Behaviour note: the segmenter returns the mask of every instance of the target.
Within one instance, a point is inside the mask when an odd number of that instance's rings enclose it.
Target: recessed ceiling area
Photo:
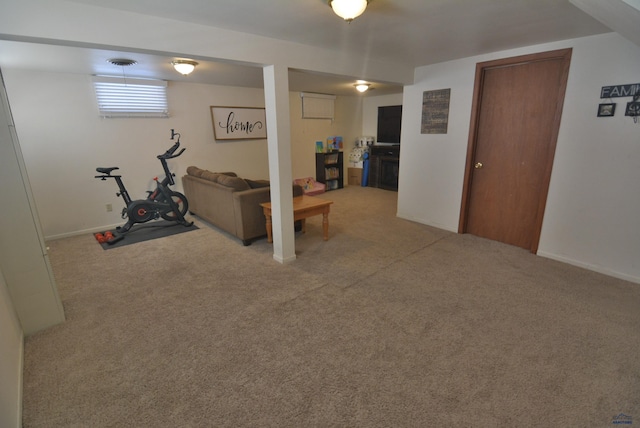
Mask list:
[[[263,37],[262,42],[285,40],[305,49],[311,58],[317,49],[350,59],[362,59],[362,75],[331,73],[331,68],[320,73],[298,65],[306,62],[293,58],[289,81],[290,90],[357,96],[383,95],[402,92],[402,82],[408,83],[410,79],[380,78],[388,81],[367,81],[373,89],[360,95],[353,86],[358,79],[365,79],[369,60],[413,68],[492,52],[616,31],[632,40],[640,23],[640,12],[631,5],[638,0],[607,0],[606,5],[600,0],[371,0],[364,13],[349,24],[334,14],[327,0],[313,0],[282,2],[260,2],[253,0],[220,0],[204,2],[200,0],[57,0],[46,5],[58,5],[71,15],[78,10],[79,16],[126,15],[130,24],[138,23],[146,17],[153,17],[164,25],[185,23],[197,33],[208,27]],[[104,44],[92,45],[72,39],[60,46],[55,42],[24,39],[15,35],[21,32],[18,26],[15,33],[0,34],[0,67],[71,73],[117,75],[123,72],[105,60],[115,57],[131,58],[138,63],[126,69],[127,76],[177,81],[259,88],[263,87],[262,67],[257,64],[232,62],[222,58],[182,56],[179,49],[171,52],[150,51],[142,44],[135,50],[120,48],[105,49]],[[177,58],[193,59],[199,63],[195,71],[188,76],[179,75],[170,64]],[[109,34],[114,23],[98,19],[95,24]],[[224,40],[211,40],[212,46],[225,44]],[[28,0],[37,5],[40,0]]]
[[[173,81],[256,88],[263,88],[263,72],[261,67],[238,64],[202,58],[193,58],[199,63],[194,72],[187,76],[177,73],[171,63],[175,59],[183,57],[156,54],[108,50],[0,40],[0,68],[12,68],[28,70],[91,75],[125,76],[132,78],[143,78]],[[402,92],[402,86],[394,84],[371,82],[374,90],[361,95],[352,87],[357,78],[324,74],[299,70],[289,70],[290,90],[333,94],[345,96],[382,95]],[[135,60],[136,64],[124,68],[108,62],[114,58],[123,58]]]

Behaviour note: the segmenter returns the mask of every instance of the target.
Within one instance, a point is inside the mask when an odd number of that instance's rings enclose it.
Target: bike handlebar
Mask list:
[[[170,171],[168,166],[166,160],[169,159],[175,158],[181,155],[185,150],[183,147],[176,155],[175,152],[179,148],[180,144],[178,140],[172,147],[163,154],[156,156],[160,160],[164,170],[166,179],[169,185],[175,184],[173,177],[174,176]]]
[[[178,141],[165,152],[157,157],[160,160],[164,170],[167,183],[161,183],[164,184],[175,185],[174,176],[170,171],[168,166],[166,160],[175,158],[181,155],[185,151],[185,147],[175,154],[180,145],[179,134],[174,133],[172,129],[172,140],[174,135],[178,135]],[[104,180],[108,178],[115,178],[118,183],[121,184],[121,175],[111,175],[112,171],[119,169],[118,167],[110,167],[106,168],[100,167],[95,170],[104,175],[96,176],[94,177]]]
[[[180,142],[178,141],[170,148],[163,154],[157,156],[158,159],[170,159],[175,158],[181,155],[185,150],[185,148],[183,148],[176,154],[174,154],[180,145]]]

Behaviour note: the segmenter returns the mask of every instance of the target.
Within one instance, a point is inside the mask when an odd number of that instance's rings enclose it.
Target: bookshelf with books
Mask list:
[[[326,191],[334,190],[343,188],[343,152],[337,151],[332,151],[325,153],[316,153],[316,181],[326,184]]]

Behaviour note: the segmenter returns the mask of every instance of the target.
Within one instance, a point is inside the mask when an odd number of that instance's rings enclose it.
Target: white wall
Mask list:
[[[292,172],[294,178],[315,177],[315,141],[322,141],[325,145],[327,137],[342,136],[343,140],[345,156],[347,156],[351,148],[355,146],[356,139],[361,135],[362,113],[362,98],[357,96],[347,97],[337,97],[335,101],[335,119],[302,119],[302,104],[299,92],[290,92],[290,99],[292,151]],[[347,179],[343,181],[347,186]]]
[[[26,168],[12,118],[4,85],[0,81],[0,184],[0,199],[3,203],[3,214],[0,218],[0,266],[12,303],[25,335],[31,334],[64,321],[64,310],[58,294],[57,287],[49,263],[38,214],[36,209]]]
[[[457,231],[460,211],[476,62],[571,47],[573,52],[562,118],[538,254],[640,283],[640,229],[637,225],[640,214],[640,201],[637,187],[640,182],[640,124],[624,116],[624,108],[629,98],[611,100],[618,103],[615,118],[596,118],[597,108],[601,87],[609,85],[639,83],[640,47],[614,33],[535,46],[464,59],[416,69],[415,84],[405,87],[404,98],[399,187],[398,216],[452,231]],[[440,135],[420,135],[422,94],[425,90],[451,88],[448,134]]]
[[[21,427],[22,372],[23,350],[23,336],[21,327],[11,302],[2,272],[0,270],[0,427]]]
[[[171,147],[170,132],[172,128],[181,134],[181,142],[186,149],[182,156],[168,163],[177,177],[175,190],[182,191],[180,178],[191,164],[215,171],[233,171],[246,178],[265,179],[269,178],[267,144],[266,140],[215,141],[209,106],[233,106],[264,107],[264,93],[261,89],[169,82],[168,97],[171,117],[167,119],[103,119],[99,117],[90,76],[14,69],[3,70],[16,127],[45,236],[49,239],[84,232],[101,230],[124,223],[119,214],[124,203],[116,196],[117,187],[114,182],[95,179],[95,167],[118,166],[131,196],[140,199],[153,187],[152,178],[163,173],[156,156]],[[336,101],[336,121],[301,119],[300,94],[291,92],[291,114],[293,177],[315,176],[315,141],[340,134],[348,141],[360,136],[361,102],[360,97],[338,97]],[[106,204],[112,204],[113,212],[106,212]]]
[[[640,122],[634,123],[632,118],[623,116],[628,98],[600,100],[599,95],[602,86],[621,84],[640,83],[640,47],[617,35],[606,35],[577,41],[574,48],[565,104],[541,237],[539,254],[635,281],[640,283],[640,200],[639,196],[640,174]],[[610,118],[596,118],[597,105],[602,102],[617,102],[616,116]]]

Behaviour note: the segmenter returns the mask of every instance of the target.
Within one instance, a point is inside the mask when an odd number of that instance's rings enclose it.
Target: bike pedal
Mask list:
[[[118,236],[112,237],[112,238],[106,241],[108,245],[112,245],[121,240],[124,239],[124,235],[120,235]]]

